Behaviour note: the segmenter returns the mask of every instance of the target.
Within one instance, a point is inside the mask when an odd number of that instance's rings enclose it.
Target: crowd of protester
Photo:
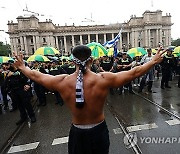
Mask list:
[[[1,89],[0,102],[3,104],[0,104],[0,112],[1,114],[3,109],[6,112],[12,112],[18,109],[20,114],[20,120],[16,122],[17,125],[21,124],[28,118],[30,118],[31,122],[36,122],[35,114],[30,100],[34,95],[33,90],[38,98],[38,107],[45,106],[47,103],[46,96],[49,92],[54,95],[56,99],[56,104],[63,106],[64,103],[60,93],[56,91],[50,91],[41,85],[37,83],[30,80],[26,77],[14,67],[11,62],[7,62],[0,65],[0,85]],[[152,92],[153,80],[154,82],[155,78],[160,79],[160,73],[161,75],[160,88],[162,89],[171,88],[169,81],[173,81],[173,76],[179,76],[177,84],[180,89],[180,57],[174,57],[171,50],[167,50],[167,52],[163,59],[162,63],[156,65],[143,76],[138,78],[133,81],[128,83],[122,87],[115,89],[110,89],[110,93],[113,94],[116,92],[120,95],[127,91],[131,94],[134,94],[133,87],[139,88],[138,89],[139,94],[144,91],[147,86],[146,91],[150,93]],[[151,48],[147,49],[148,54],[141,56],[137,56],[132,58],[125,52],[119,52],[116,57],[110,56],[112,57],[105,56],[95,59],[94,60],[91,69],[94,73],[98,73],[106,71],[110,72],[115,73],[123,71],[127,71],[135,67],[147,62],[151,60],[153,55]],[[31,69],[35,69],[43,73],[54,75],[65,74],[70,74],[74,73],[76,69],[74,64],[72,60],[52,60],[49,62],[37,62],[37,61],[26,63]],[[8,103],[11,98],[11,105]]]

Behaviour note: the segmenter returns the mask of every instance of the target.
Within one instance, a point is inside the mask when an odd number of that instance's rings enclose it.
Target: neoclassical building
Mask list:
[[[156,11],[145,11],[141,17],[137,17],[133,14],[128,21],[124,23],[120,23],[105,25],[97,25],[77,26],[73,25],[69,26],[68,25],[62,26],[54,24],[50,19],[44,22],[40,22],[38,18],[33,15],[29,17],[25,17],[21,16],[17,17],[17,23],[11,22],[13,21],[8,21],[8,33],[10,38],[11,50],[16,52],[23,51],[26,55],[30,55],[34,53],[39,47],[46,46],[51,46],[56,48],[65,55],[70,54],[72,47],[82,44],[86,44],[92,42],[98,42],[102,44],[110,40],[116,36],[121,28],[122,26],[122,35],[118,44],[118,50],[127,50],[133,47],[143,47],[147,48],[149,47],[156,48],[161,42],[164,47],[168,47],[171,43],[171,27],[172,25],[171,20],[171,16],[169,13],[164,16],[163,17],[161,9]]]

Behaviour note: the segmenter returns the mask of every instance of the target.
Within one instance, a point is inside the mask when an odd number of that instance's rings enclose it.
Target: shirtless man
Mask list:
[[[62,75],[52,76],[47,74],[43,74],[29,68],[25,66],[21,55],[16,57],[16,62],[13,64],[24,74],[29,78],[51,90],[59,91],[64,101],[70,110],[72,114],[72,124],[69,136],[69,140],[68,147],[69,154],[108,154],[109,150],[109,136],[107,126],[105,120],[103,109],[104,104],[110,88],[116,88],[122,86],[132,80],[144,74],[156,64],[162,62],[162,55],[165,51],[160,54],[160,49],[152,60],[142,66],[138,66],[128,71],[118,72],[120,73],[102,72],[97,74],[90,71],[91,65],[92,64],[91,51],[87,46],[81,45],[74,48],[72,52],[73,56],[74,63],[77,65],[76,70],[73,74],[69,75]]]

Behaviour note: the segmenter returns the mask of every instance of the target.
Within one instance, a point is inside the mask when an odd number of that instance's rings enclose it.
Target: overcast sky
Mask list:
[[[31,14],[22,10],[27,8],[31,11],[41,14],[37,16],[41,21],[45,21],[45,19],[52,19],[53,23],[56,24],[65,25],[65,23],[71,26],[73,22],[75,25],[96,24],[104,24],[115,23],[120,22],[121,23],[130,19],[131,14],[141,17],[143,13],[147,10],[154,11],[158,9],[163,11],[163,15],[166,15],[166,13],[171,13],[172,17],[172,23],[175,23],[172,27],[172,38],[176,39],[180,37],[179,27],[180,28],[179,8],[179,4],[178,0],[167,0],[169,1],[161,0],[126,0],[122,1],[118,0],[66,0],[52,0],[48,1],[42,0],[0,0],[0,30],[8,30],[7,24],[9,19],[17,22],[16,18],[20,15],[25,16]],[[5,32],[0,31],[0,41],[6,42],[5,41],[9,42],[9,36],[4,34]],[[87,22],[91,17],[94,22]]]

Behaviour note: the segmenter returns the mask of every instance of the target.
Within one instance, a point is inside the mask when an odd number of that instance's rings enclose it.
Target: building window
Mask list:
[[[46,43],[46,38],[43,38],[43,43]]]
[[[34,48],[32,48],[32,54],[34,54]]]
[[[18,39],[18,44],[20,44],[20,39]]]
[[[33,44],[33,38],[31,38],[31,44]]]

